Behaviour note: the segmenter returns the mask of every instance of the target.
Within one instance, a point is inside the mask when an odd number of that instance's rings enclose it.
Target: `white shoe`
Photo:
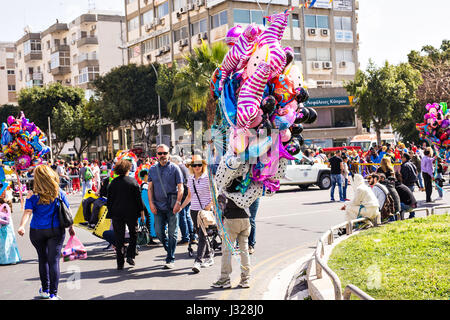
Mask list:
[[[194,267],[193,265],[192,271],[195,273],[199,273],[200,271],[201,265],[202,264],[198,262],[194,262]]]
[[[164,269],[173,269],[175,266],[174,262],[170,262],[172,263],[166,263],[164,267]]]
[[[50,297],[50,296],[49,292],[42,291],[42,288],[40,288],[39,291],[39,296],[44,299],[49,299]]]
[[[442,197],[438,197],[438,198],[435,199],[437,200],[442,200],[443,198]]]
[[[49,300],[62,300],[62,299],[61,297],[57,295],[51,294],[49,298]]]
[[[215,263],[214,262],[213,258],[210,258],[208,259],[201,264],[202,269],[203,268],[206,268],[211,266]]]

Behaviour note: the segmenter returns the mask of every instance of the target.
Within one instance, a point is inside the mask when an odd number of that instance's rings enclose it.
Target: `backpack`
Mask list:
[[[390,216],[394,215],[395,211],[395,206],[393,197],[388,193],[387,195],[386,193],[386,199],[380,211],[382,220],[388,219]]]
[[[93,178],[93,174],[90,168],[88,167],[86,167],[86,172],[85,170],[84,177],[85,181],[91,180]]]

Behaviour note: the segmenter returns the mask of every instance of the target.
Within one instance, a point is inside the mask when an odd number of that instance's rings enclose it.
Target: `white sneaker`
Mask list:
[[[437,200],[442,200],[443,198],[442,197],[438,197],[438,198],[435,199]]]
[[[49,300],[62,300],[62,299],[61,297],[57,295],[51,294],[49,298]]]
[[[202,269],[203,268],[206,268],[211,266],[215,263],[214,262],[213,258],[210,258],[208,259],[201,264]]]
[[[39,296],[44,299],[49,299],[50,297],[50,296],[49,292],[42,291],[42,288],[40,288],[39,291]]]
[[[170,262],[172,263],[166,263],[164,267],[164,269],[173,269],[175,266],[174,262]]]
[[[201,265],[202,264],[198,262],[194,262],[194,267],[193,265],[192,271],[195,273],[199,273],[200,271]]]

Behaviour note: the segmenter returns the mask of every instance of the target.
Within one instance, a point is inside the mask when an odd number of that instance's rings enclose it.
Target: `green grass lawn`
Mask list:
[[[450,214],[444,214],[401,221],[364,231],[340,243],[334,248],[330,258],[328,264],[339,277],[343,288],[348,284],[355,285],[376,299],[385,300],[405,300],[450,299]]]

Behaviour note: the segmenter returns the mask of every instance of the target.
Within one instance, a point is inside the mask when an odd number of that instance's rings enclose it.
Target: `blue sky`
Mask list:
[[[445,38],[450,39],[450,29],[448,25],[448,14],[450,10],[450,0],[359,0],[360,4],[358,30],[360,34],[360,44],[359,57],[362,69],[366,68],[369,58],[373,59],[377,65],[381,65],[385,60],[395,64],[407,60],[407,54],[413,49],[418,51],[423,46],[428,44],[438,47]],[[0,9],[0,41],[17,41],[24,33],[23,28],[28,24],[33,32],[38,32],[44,30],[59,19],[59,21],[69,22],[81,14],[87,12],[89,2],[95,2],[96,9],[103,10],[112,10],[124,13],[124,0],[15,0],[8,2],[8,10]],[[0,0],[4,3],[7,0]]]

